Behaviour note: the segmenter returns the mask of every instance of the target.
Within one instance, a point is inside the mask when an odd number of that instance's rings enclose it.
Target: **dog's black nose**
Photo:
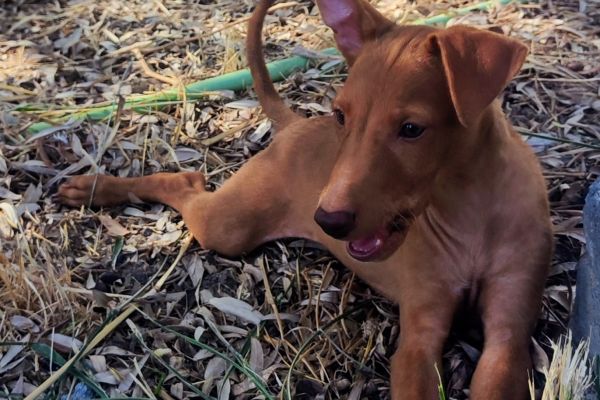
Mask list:
[[[355,213],[345,211],[327,212],[320,207],[315,211],[314,219],[318,225],[322,228],[325,233],[337,239],[341,239],[347,236],[355,227]]]

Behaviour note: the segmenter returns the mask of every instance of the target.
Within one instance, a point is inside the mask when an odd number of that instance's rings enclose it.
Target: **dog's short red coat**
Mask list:
[[[261,49],[260,31],[269,2],[260,2],[249,24],[248,57],[260,102],[279,130],[269,147],[253,158],[215,193],[205,191],[204,177],[199,173],[162,173],[139,178],[98,177],[82,176],[72,178],[59,189],[60,200],[73,207],[88,203],[94,186],[93,205],[113,205],[137,199],[168,204],[181,212],[186,224],[202,246],[235,257],[267,241],[284,237],[304,237],[320,242],[364,280],[400,305],[401,338],[392,362],[391,390],[393,400],[437,399],[436,363],[439,368],[442,349],[456,312],[476,312],[483,322],[485,345],[471,384],[472,400],[513,400],[526,399],[530,336],[536,320],[552,250],[552,239],[545,185],[536,158],[506,120],[495,98],[519,69],[527,51],[521,43],[490,32],[460,26],[442,30],[426,27],[394,25],[363,0],[318,0],[323,16],[336,32],[337,43],[351,66],[348,80],[335,101],[335,107],[345,115],[343,127],[332,117],[304,119],[291,112],[277,95],[267,75]],[[384,244],[372,262],[359,262],[348,254],[347,244],[387,228],[399,213],[412,216],[391,241]],[[352,209],[357,219],[345,242],[328,237],[312,219],[318,205],[329,211]],[[416,140],[404,140],[397,132],[407,121],[426,128]],[[330,15],[344,5],[347,16]],[[467,310],[458,307],[468,302]]]

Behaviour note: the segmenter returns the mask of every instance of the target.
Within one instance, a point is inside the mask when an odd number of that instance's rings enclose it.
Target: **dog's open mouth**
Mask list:
[[[391,222],[383,226],[373,233],[367,236],[347,242],[347,250],[350,256],[359,261],[374,261],[386,258],[392,254],[402,243],[406,236],[412,217],[412,213],[406,212],[397,215]]]

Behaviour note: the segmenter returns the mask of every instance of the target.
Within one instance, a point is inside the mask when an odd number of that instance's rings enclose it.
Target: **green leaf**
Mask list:
[[[114,244],[112,248],[112,253],[111,264],[113,269],[117,268],[116,267],[116,264],[118,257],[122,250],[124,245],[124,239],[122,236],[118,236],[120,237],[117,237]]]

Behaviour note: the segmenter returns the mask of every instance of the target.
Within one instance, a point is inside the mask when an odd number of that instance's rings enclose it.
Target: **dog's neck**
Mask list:
[[[502,197],[507,188],[501,186],[506,184],[506,180],[500,181],[499,177],[508,173],[514,167],[511,162],[511,148],[514,144],[510,125],[501,110],[498,102],[495,102],[485,110],[477,124],[467,132],[463,132],[475,138],[454,151],[462,153],[456,159],[461,162],[451,162],[445,170],[440,173],[434,187],[428,207],[425,211],[428,217],[436,220],[445,226],[454,228],[464,232],[471,232],[476,233],[479,227],[486,222],[485,217],[491,215],[489,211],[496,202],[503,201]]]

